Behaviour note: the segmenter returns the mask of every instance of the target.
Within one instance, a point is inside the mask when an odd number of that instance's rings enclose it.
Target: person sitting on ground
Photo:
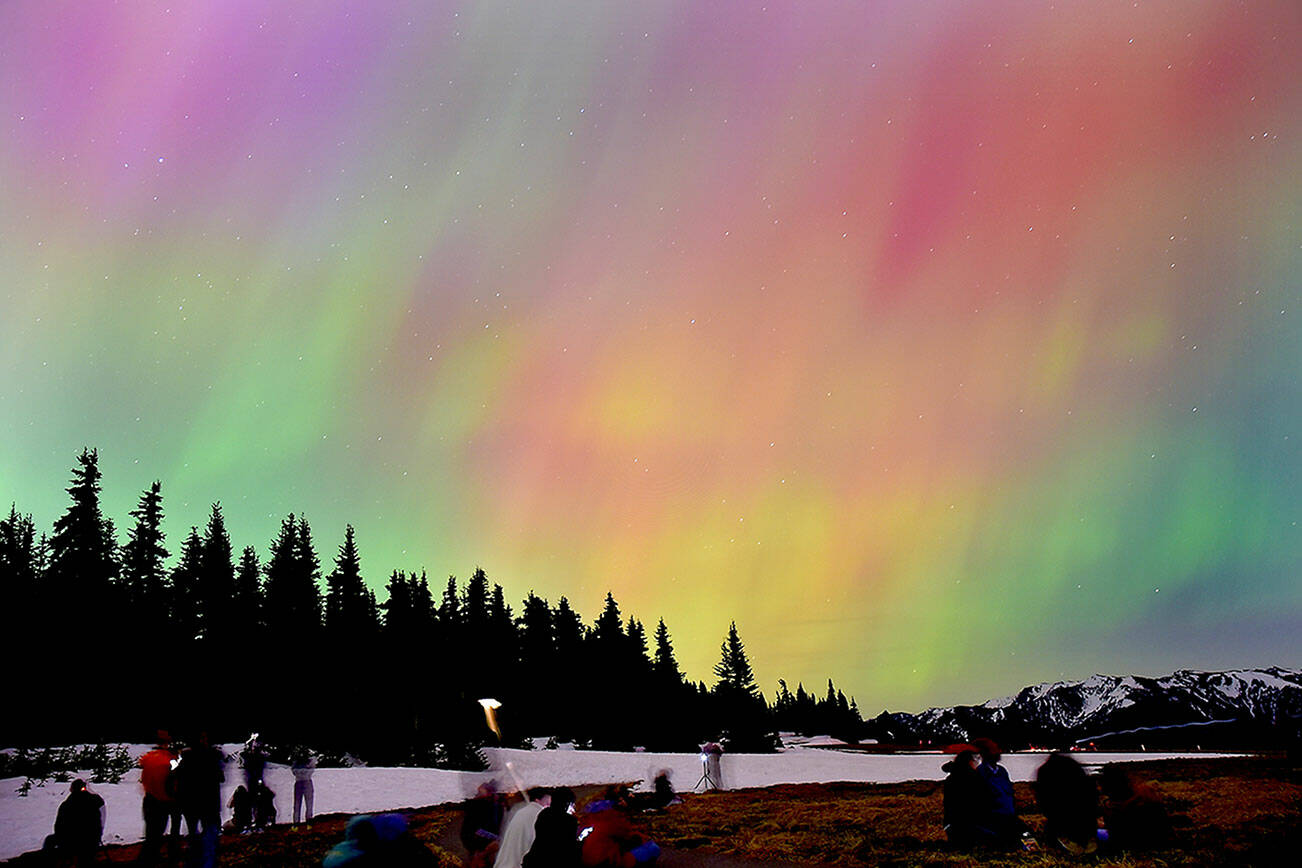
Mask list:
[[[543,788],[531,788],[526,793],[526,802],[514,808],[507,818],[501,834],[498,850],[493,863],[494,868],[522,868],[524,858],[534,843],[536,832],[536,822],[541,812],[550,805],[551,797],[550,792]]]
[[[1037,804],[1045,817],[1045,836],[1072,855],[1094,853],[1098,846],[1099,801],[1097,788],[1081,764],[1071,757],[1061,753],[1053,753],[1038,769],[1034,788]]]
[[[662,769],[657,775],[654,781],[652,806],[656,808],[663,808],[675,804],[679,804],[683,801],[675,794],[668,769]]]
[[[402,815],[390,813],[378,815],[358,815],[351,818],[346,825],[344,840],[327,852],[322,863],[323,868],[438,868],[439,863],[435,854],[408,831],[406,819]]]
[[[608,789],[605,798],[592,802],[579,830],[581,864],[587,868],[634,868],[655,863],[660,853],[660,848],[655,842],[636,831],[627,817],[626,802],[621,796],[623,788],[613,786]]]
[[[575,795],[571,789],[563,787],[552,791],[550,805],[539,812],[535,825],[535,839],[523,861],[523,868],[577,868],[580,858],[577,820],[574,815]]]
[[[981,763],[977,769],[990,794],[990,814],[982,824],[993,832],[996,838],[996,846],[1015,847],[1026,830],[1025,824],[1017,817],[1013,786],[1006,768],[998,763],[1003,754],[997,743],[988,738],[977,738],[972,743],[981,754]]]
[[[960,749],[953,759],[941,767],[948,774],[943,785],[943,826],[951,847],[964,850],[994,844],[996,835],[985,825],[992,812],[990,791],[978,773],[979,755],[974,749]]]
[[[275,793],[269,788],[265,782],[260,780],[256,785],[252,794],[254,817],[254,823],[257,828],[268,828],[276,824],[277,812],[275,804]]]
[[[1151,787],[1136,781],[1119,765],[1104,766],[1100,779],[1101,788],[1107,801],[1104,813],[1108,849],[1113,851],[1153,849],[1162,847],[1169,843],[1171,832],[1170,820],[1157,794]]]
[[[93,864],[101,844],[105,815],[105,807],[103,798],[89,790],[84,780],[76,779],[71,784],[68,797],[60,804],[57,813],[52,838],[59,851],[69,854],[77,866],[88,866]]]
[[[232,811],[232,817],[224,828],[237,833],[247,833],[253,825],[253,798],[244,785],[241,784],[237,786],[227,804]]]

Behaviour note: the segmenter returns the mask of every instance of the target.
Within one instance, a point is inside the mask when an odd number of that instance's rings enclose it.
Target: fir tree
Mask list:
[[[661,681],[668,684],[677,685],[681,683],[683,678],[676,660],[668,629],[662,617],[658,623],[655,635],[656,647],[653,666],[653,670],[657,678]]]
[[[269,557],[264,569],[265,578],[263,603],[267,627],[276,642],[294,642],[315,631],[320,624],[320,594],[316,582],[319,572],[316,557],[312,548],[307,523],[290,514],[282,523],[278,536],[272,543]]]
[[[74,468],[72,484],[66,490],[73,500],[69,510],[54,524],[54,532],[49,542],[49,561],[46,578],[52,601],[57,601],[63,622],[82,630],[98,620],[115,620],[114,582],[118,575],[117,546],[112,522],[103,516],[99,502],[101,476],[97,450],[84,449],[77,459],[80,467]]]
[[[210,517],[204,532],[201,571],[199,578],[199,625],[201,634],[207,639],[222,639],[236,630],[238,625],[233,623],[233,604],[235,596],[235,569],[232,561],[233,553],[231,541],[225,525],[220,503],[212,503]]]
[[[136,520],[121,554],[121,584],[134,621],[141,624],[161,624],[167,615],[165,562],[170,553],[164,546],[165,536],[161,528],[163,515],[162,508],[161,483],[156,481],[140,496],[137,508],[129,513]]]
[[[235,588],[232,609],[232,618],[237,632],[245,634],[259,632],[262,626],[260,579],[262,571],[256,551],[252,546],[247,546],[243,549],[235,575]]]
[[[177,635],[183,640],[198,638],[200,626],[200,610],[202,599],[199,589],[203,567],[204,543],[197,527],[192,526],[188,535],[182,546],[180,559],[169,575],[168,594],[170,622]]]
[[[467,583],[461,606],[462,623],[468,636],[481,636],[488,625],[488,581],[483,569],[477,567]]]
[[[727,637],[721,646],[721,658],[714,668],[714,673],[717,679],[716,691],[754,699],[761,697],[748,658],[738,634],[735,622],[732,622]]]
[[[337,639],[352,640],[372,634],[374,625],[369,612],[370,597],[360,571],[360,558],[356,544],[354,527],[346,525],[344,541],[335,560],[335,568],[327,578],[327,592],[325,600],[325,629]]]
[[[521,616],[518,621],[518,630],[521,660],[527,668],[536,668],[541,671],[550,671],[556,654],[551,611],[546,601],[530,591],[523,603]]]
[[[35,628],[31,618],[37,606],[39,589],[38,555],[35,528],[32,516],[17,514],[16,504],[12,504],[9,516],[0,521],[0,592],[3,596],[4,605],[0,607],[0,628],[5,636],[26,635]]]
[[[613,654],[618,656],[625,643],[625,638],[620,611],[612,593],[608,591],[603,611],[596,621],[591,636],[595,648],[599,649],[599,653]]]

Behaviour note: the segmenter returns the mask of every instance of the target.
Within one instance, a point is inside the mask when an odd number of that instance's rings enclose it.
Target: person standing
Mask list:
[[[294,778],[293,803],[293,823],[296,827],[302,818],[310,823],[313,817],[314,797],[314,788],[312,778],[318,761],[307,748],[301,746],[295,749],[291,763],[291,772]],[[305,816],[301,816],[301,810],[305,807]]]
[[[142,756],[139,761],[141,786],[143,790],[142,811],[144,822],[144,840],[138,859],[138,864],[152,866],[157,862],[164,836],[170,822],[168,849],[169,858],[175,859],[179,853],[181,814],[181,808],[177,798],[174,773],[179,757],[171,745],[170,736],[165,730],[158,730],[157,747]]]
[[[69,795],[59,806],[54,826],[54,837],[59,850],[70,855],[77,866],[89,866],[93,864],[101,844],[104,822],[105,805],[102,797],[89,791],[84,780],[78,778],[72,782]]]
[[[552,792],[550,805],[539,812],[535,825],[535,838],[522,863],[523,868],[577,868],[580,861],[577,820],[574,814],[575,795],[569,788],[561,787]]]
[[[207,732],[201,732],[196,745],[185,750],[177,767],[177,793],[189,834],[188,865],[194,868],[213,868],[216,864],[216,852],[220,832],[221,786],[224,781],[223,758],[221,752],[209,744]]]
[[[244,748],[241,752],[241,761],[245,774],[245,785],[250,793],[255,793],[258,785],[262,783],[267,757],[266,751],[260,740],[259,733],[253,732],[245,743]]]
[[[499,848],[493,863],[494,868],[522,868],[525,855],[530,851],[536,836],[536,822],[541,812],[550,805],[551,797],[547,790],[540,788],[534,788],[527,791],[528,802],[518,806],[508,815],[501,835]]]

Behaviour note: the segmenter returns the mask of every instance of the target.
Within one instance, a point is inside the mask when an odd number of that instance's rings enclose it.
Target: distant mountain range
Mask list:
[[[989,701],[981,705],[934,708],[917,715],[885,712],[866,723],[868,735],[884,742],[902,744],[963,742],[985,735],[1010,748],[1030,746],[1061,747],[1092,742],[1110,746],[1194,744],[1255,744],[1275,737],[1294,738],[1302,713],[1302,670],[1274,668],[1205,672],[1182,670],[1161,678],[1096,675],[1082,681],[1047,683],[1026,687],[1014,696]]]

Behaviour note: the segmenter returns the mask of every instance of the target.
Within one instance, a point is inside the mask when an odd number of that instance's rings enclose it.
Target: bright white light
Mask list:
[[[496,709],[501,707],[500,701],[490,698],[483,698],[478,700],[479,704],[486,709]]]

